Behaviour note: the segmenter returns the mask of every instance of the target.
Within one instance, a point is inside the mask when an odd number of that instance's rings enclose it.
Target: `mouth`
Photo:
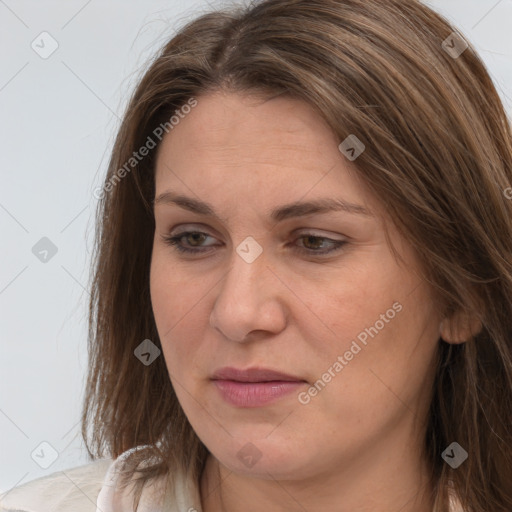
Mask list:
[[[274,382],[306,382],[303,378],[296,376],[287,373],[265,368],[257,368],[239,369],[232,367],[224,367],[214,372],[213,376],[210,378],[213,380],[219,380],[251,383]]]
[[[282,372],[269,369],[256,368],[252,368],[244,370],[233,368],[222,368],[214,373],[211,379],[224,401],[233,406],[246,408],[259,407],[269,404],[289,395],[308,382],[301,378]]]

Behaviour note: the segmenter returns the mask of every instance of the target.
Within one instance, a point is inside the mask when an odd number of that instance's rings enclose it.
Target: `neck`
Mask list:
[[[414,457],[414,451],[404,445],[401,450],[395,452],[395,456],[390,460],[388,450],[380,455],[374,450],[371,457],[362,456],[357,460],[345,465],[345,469],[299,481],[253,478],[232,472],[210,454],[201,477],[200,488],[203,512],[233,512],[243,510],[247,512],[280,512],[299,511],[318,512],[328,510],[334,510],[341,512],[429,512],[433,510],[432,488],[428,476],[428,465]],[[344,468],[341,461],[336,467]]]

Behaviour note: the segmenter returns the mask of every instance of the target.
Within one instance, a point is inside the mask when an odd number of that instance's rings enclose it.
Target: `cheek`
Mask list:
[[[150,291],[153,313],[163,352],[169,373],[186,379],[191,374],[190,370],[195,367],[196,359],[200,353],[201,340],[204,339],[204,322],[208,298],[205,294],[209,287],[194,286],[185,276],[185,272],[177,271],[174,266],[169,264],[169,259],[165,257],[164,251],[155,250],[153,254],[151,265],[150,280]]]
[[[165,249],[156,246],[153,250],[150,272],[150,291],[152,307],[159,332],[163,343],[167,337],[166,332],[170,336],[175,329],[179,327],[182,319],[186,318],[187,314],[200,299],[200,290],[196,287],[191,285],[184,272],[175,268]]]
[[[400,312],[392,309],[394,315],[386,315],[386,310],[391,305],[385,301],[381,302],[382,308],[370,322],[353,335],[349,340],[339,347],[338,354],[344,357],[343,367],[329,392],[329,398],[347,410],[354,412],[354,417],[370,422],[379,418],[388,418],[399,415],[406,411],[417,413],[428,403],[430,385],[435,367],[435,356],[437,348],[437,332],[427,305],[427,297],[417,291],[404,297],[397,293],[401,308]],[[381,312],[385,315],[384,320],[378,319]]]
[[[355,446],[363,439],[373,438],[377,440],[384,430],[395,428],[401,422],[423,417],[431,400],[430,387],[433,372],[436,341],[435,332],[417,324],[419,308],[413,306],[410,300],[401,299],[403,309],[378,332],[357,328],[353,330],[354,335],[337,344],[336,348],[329,348],[330,356],[322,356],[323,363],[316,365],[315,379],[310,389],[314,395],[303,410],[310,429],[322,431],[326,425],[335,430],[338,437]],[[366,344],[359,342],[357,335],[360,331],[368,334]],[[354,339],[358,346],[351,344]],[[338,356],[343,358],[341,363]]]
[[[396,315],[392,305],[408,294],[412,287],[405,276],[396,271],[392,262],[387,261],[385,254],[379,254],[374,261],[367,257],[364,265],[341,267],[322,282],[317,279],[313,281],[309,279],[297,279],[293,282],[294,290],[301,301],[302,315],[294,314],[305,341],[313,342],[317,349],[319,358],[325,359],[326,354],[341,354],[350,349],[351,343],[359,335],[369,337],[365,332],[377,322],[381,323],[380,316],[391,309],[388,317]],[[395,320],[390,320],[383,330],[388,330]],[[300,312],[298,307],[294,313]]]
[[[318,295],[315,309],[322,322],[315,320],[313,324],[303,321],[300,328],[305,338],[314,341],[308,349],[316,354],[310,360],[316,360],[314,380],[321,379],[320,386],[325,400],[367,417],[380,411],[384,416],[386,407],[402,407],[400,397],[407,403],[420,395],[432,371],[438,338],[436,319],[433,310],[432,296],[427,285],[412,273],[407,272],[396,265],[391,255],[382,255],[379,259],[346,275],[328,288],[326,292]],[[315,327],[326,335],[317,336]]]

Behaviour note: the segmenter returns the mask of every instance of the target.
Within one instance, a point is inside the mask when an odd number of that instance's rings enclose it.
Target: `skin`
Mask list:
[[[349,162],[338,150],[340,141],[312,108],[302,101],[281,97],[266,101],[251,96],[219,92],[198,97],[198,105],[167,134],[159,147],[156,166],[156,197],[170,191],[210,203],[219,218],[192,212],[174,204],[157,201],[154,208],[155,230],[150,282],[153,309],[171,382],[189,422],[210,452],[200,483],[203,512],[272,511],[431,512],[432,504],[425,493],[430,492],[422,450],[441,321],[434,311],[433,292],[421,277],[416,255],[356,174],[355,162]],[[306,381],[300,391],[307,391],[349,349],[355,337],[378,320],[397,302],[403,307],[321,391],[304,405],[294,392],[264,407],[240,408],[225,402],[209,377],[220,367],[267,367],[301,377]],[[269,211],[287,203],[337,197],[369,209],[371,216],[338,211],[292,218],[277,223],[270,220]],[[185,247],[207,249],[198,255],[181,254],[162,237],[188,230],[207,234],[180,239]],[[235,249],[250,235],[264,250],[252,263],[247,263]],[[256,447],[261,458],[249,468],[236,455],[249,442]],[[384,236],[384,222],[388,225],[392,242],[406,263],[395,260]],[[342,248],[322,257],[313,253],[333,246],[327,239],[346,241]],[[454,328],[449,321],[443,322],[446,329]],[[308,233],[325,239],[308,239]]]

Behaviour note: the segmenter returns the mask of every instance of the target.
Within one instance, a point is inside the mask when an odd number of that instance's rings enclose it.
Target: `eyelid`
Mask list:
[[[336,241],[346,241],[349,239],[346,236],[337,234],[331,234],[330,232],[326,232],[322,230],[318,230],[314,228],[300,228],[293,231],[292,234],[294,236],[308,236],[306,235],[322,238],[330,239]],[[341,235],[342,239],[333,238]]]
[[[216,238],[221,234],[216,230],[210,227],[200,223],[190,223],[188,224],[180,224],[179,226],[169,230],[168,235],[171,236],[178,236],[176,235],[192,232],[203,233]]]

